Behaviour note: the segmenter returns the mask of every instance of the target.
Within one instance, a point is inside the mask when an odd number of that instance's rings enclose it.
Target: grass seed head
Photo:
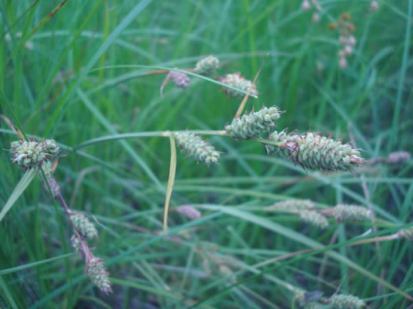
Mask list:
[[[74,212],[70,214],[70,220],[72,221],[73,225],[80,234],[84,237],[88,239],[93,239],[97,237],[98,233],[96,228],[94,224],[83,214],[79,212]]]
[[[201,218],[202,216],[201,212],[192,206],[190,205],[183,205],[178,207],[177,206],[176,210],[178,213],[189,219],[193,220]]]
[[[11,156],[12,162],[16,164],[25,170],[42,166],[45,162],[53,160],[58,157],[59,151],[59,147],[55,141],[51,139],[39,140],[32,139],[27,141],[23,140],[15,141],[11,143]]]
[[[220,64],[220,62],[218,58],[212,55],[207,56],[201,59],[197,62],[195,67],[194,70],[195,73],[203,75],[209,75],[219,68]]]
[[[111,284],[109,279],[109,275],[104,265],[103,261],[99,258],[92,256],[86,263],[86,273],[94,284],[100,289],[103,293],[108,294],[112,292]]]
[[[251,96],[255,97],[259,96],[257,91],[256,86],[252,81],[246,79],[239,74],[241,73],[231,73],[233,74],[228,74],[223,77],[220,78],[220,81],[225,84],[231,87],[231,88],[224,87],[224,91],[225,93],[231,96],[237,97],[241,97],[247,94]]]
[[[357,297],[352,295],[341,294],[337,294],[330,297],[329,301],[333,309],[359,309],[365,307],[365,302],[361,299]]]
[[[359,150],[353,148],[348,144],[344,144],[338,141],[309,132],[301,135],[297,134],[287,134],[284,132],[275,132],[269,136],[271,140],[280,144],[280,149],[274,149],[278,147],[266,145],[267,153],[279,155],[290,159],[296,163],[307,169],[331,171],[341,170],[346,171],[362,164],[364,161],[361,157]]]
[[[180,132],[174,134],[178,145],[187,155],[198,161],[206,163],[206,164],[217,163],[221,154],[217,151],[216,151],[214,147],[202,139],[197,135],[193,133],[187,132]]]
[[[276,126],[276,122],[280,117],[280,110],[276,107],[265,107],[260,110],[256,112],[252,112],[244,115],[239,118],[235,118],[230,124],[225,127],[226,132],[232,137],[238,139],[248,139],[268,136],[268,134],[274,130]]]
[[[326,217],[323,215],[315,211],[304,210],[299,212],[298,213],[298,214],[300,218],[303,222],[307,223],[319,228],[324,229],[328,227],[329,223]]]
[[[352,205],[340,204],[332,208],[325,209],[324,215],[334,217],[337,221],[341,222],[356,221],[371,221],[373,218],[373,214],[370,210],[360,206]]]

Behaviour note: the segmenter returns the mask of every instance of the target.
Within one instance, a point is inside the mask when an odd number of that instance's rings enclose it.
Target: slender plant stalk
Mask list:
[[[171,135],[169,138],[170,142],[170,161],[169,174],[167,186],[166,191],[164,207],[163,220],[163,229],[164,233],[166,233],[168,228],[168,216],[170,203],[175,179],[176,171],[177,160],[176,157],[176,145],[174,136]]]

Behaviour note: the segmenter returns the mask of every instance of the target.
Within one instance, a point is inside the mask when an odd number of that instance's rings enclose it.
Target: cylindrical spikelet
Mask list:
[[[315,211],[308,210],[305,210],[297,212],[299,216],[302,221],[312,225],[320,228],[323,229],[329,226],[329,223],[326,217],[319,213]]]
[[[360,206],[353,205],[339,204],[334,207],[323,210],[323,214],[327,216],[334,217],[338,221],[342,222],[349,221],[371,221],[373,218],[373,214],[370,210]]]
[[[366,305],[364,301],[357,297],[352,295],[338,294],[331,296],[329,300],[332,308],[337,309],[358,309],[362,308]]]
[[[16,164],[25,170],[41,166],[45,162],[55,159],[59,153],[59,147],[55,141],[51,139],[39,140],[32,139],[27,141],[23,140],[15,141],[11,143],[11,152],[12,162]]]
[[[92,239],[97,237],[98,233],[94,224],[83,214],[79,212],[74,212],[70,214],[70,220],[72,221],[73,225],[80,234],[84,237],[88,239]]]
[[[167,80],[171,80],[178,88],[186,88],[188,87],[190,83],[190,79],[186,73],[179,71],[171,71],[168,73]]]
[[[275,129],[276,125],[276,121],[280,118],[280,112],[278,108],[274,106],[275,107],[265,107],[258,111],[243,115],[241,118],[235,118],[230,124],[225,127],[226,132],[232,137],[238,139],[246,139],[262,137],[266,136]]]
[[[328,171],[343,170],[350,170],[354,167],[360,165],[364,161],[361,157],[359,150],[352,148],[349,144],[345,144],[335,140],[309,132],[301,135],[297,134],[287,134],[284,132],[275,132],[270,135],[270,140],[279,143],[280,146],[267,145],[266,148],[269,154],[277,154],[288,158],[305,168],[310,169],[315,169]]]
[[[219,59],[214,56],[210,55],[201,59],[197,62],[195,67],[194,70],[195,73],[205,75],[209,75],[214,71],[219,68],[220,64]]]
[[[201,212],[192,206],[190,205],[184,205],[177,207],[176,210],[178,213],[184,216],[189,219],[193,220],[198,219],[203,216],[202,215]]]
[[[216,151],[214,147],[200,138],[200,137],[192,133],[188,132],[182,132],[178,133],[175,133],[174,136],[176,139],[178,146],[189,156],[193,158],[198,161],[206,163],[206,164],[217,163],[219,159],[220,155],[218,151]]]
[[[287,200],[281,201],[273,205],[266,208],[266,210],[271,211],[286,211],[288,212],[293,211],[310,210],[315,208],[315,205],[313,201],[304,199],[291,199]]]
[[[224,92],[229,95],[232,96],[243,96],[246,94],[256,97],[258,96],[258,91],[257,93],[256,85],[251,81],[247,80],[238,73],[234,73],[232,74],[228,74],[223,77],[220,78],[220,81],[230,87],[224,87]]]
[[[103,293],[108,294],[112,292],[111,284],[109,279],[109,275],[104,266],[103,261],[99,258],[92,256],[86,263],[86,272],[89,277],[91,280]]]

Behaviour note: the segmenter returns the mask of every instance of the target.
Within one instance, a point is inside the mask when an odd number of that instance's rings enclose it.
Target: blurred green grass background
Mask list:
[[[365,232],[375,233],[369,225],[347,226],[336,224],[323,232],[304,225],[293,217],[263,213],[262,207],[288,198],[307,198],[324,205],[346,202],[372,207],[384,221],[378,233],[388,234],[410,224],[413,202],[412,161],[397,167],[377,166],[363,173],[311,173],[282,160],[266,156],[262,146],[254,142],[239,143],[218,136],[209,139],[223,154],[218,166],[204,167],[179,154],[176,183],[171,207],[187,204],[204,205],[202,219],[187,222],[172,212],[170,219],[171,238],[155,234],[161,229],[164,190],[169,170],[169,142],[160,138],[142,139],[102,143],[62,157],[56,176],[71,207],[95,214],[100,234],[95,251],[106,260],[114,285],[114,294],[102,297],[83,275],[83,265],[71,254],[69,229],[59,208],[42,188],[40,180],[33,182],[0,225],[0,308],[225,308],[291,308],[294,296],[278,280],[311,291],[318,290],[330,295],[337,291],[353,294],[366,300],[372,308],[405,308],[410,303],[400,291],[413,292],[412,244],[404,240],[348,248],[350,241]],[[215,54],[223,63],[220,73],[240,72],[250,80],[260,71],[257,83],[259,99],[250,99],[246,108],[257,110],[262,106],[278,105],[284,112],[278,126],[294,131],[315,131],[353,142],[368,159],[400,150],[413,151],[412,56],[412,0],[380,0],[380,9],[374,13],[369,10],[369,1],[319,1],[323,9],[319,23],[312,23],[311,13],[300,10],[301,2],[285,0],[161,1],[53,1],[1,0],[0,83],[0,112],[8,117],[25,133],[54,139],[72,148],[89,139],[114,133],[192,129],[222,129],[232,118],[241,100],[228,98],[216,84],[193,77],[191,88],[181,90],[168,85],[162,98],[158,92],[164,76],[143,76],[147,70],[137,65],[189,68],[203,55]],[[10,163],[9,146],[14,137],[3,122],[1,129],[0,204],[4,205],[23,173]],[[351,14],[358,43],[346,69],[338,67],[338,33],[328,28],[344,11]],[[325,250],[300,255],[274,263],[269,262],[275,257],[313,246],[311,240],[328,246],[334,235],[337,245]],[[386,284],[399,288],[399,292],[390,289]],[[336,252],[341,258],[334,258],[329,252]],[[53,12],[59,3],[65,5]]]

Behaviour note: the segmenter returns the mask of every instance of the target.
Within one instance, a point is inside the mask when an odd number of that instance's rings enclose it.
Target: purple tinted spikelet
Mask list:
[[[288,134],[284,132],[273,132],[268,139],[279,144],[279,146],[266,145],[267,154],[275,154],[289,159],[307,169],[330,171],[335,171],[339,170],[346,171],[358,166],[364,162],[360,154],[359,150],[353,148],[348,144],[344,144],[338,141],[310,132],[303,134]]]
[[[187,218],[193,220],[201,218],[202,216],[201,212],[192,206],[190,205],[183,205],[178,207],[177,206],[176,210],[178,213]]]
[[[179,71],[170,71],[168,74],[167,79],[172,81],[178,88],[186,88],[188,87],[190,83],[190,79],[186,73]]]
[[[235,118],[230,124],[225,127],[225,131],[232,137],[236,139],[248,139],[261,137],[265,137],[276,128],[276,122],[280,117],[280,112],[277,107],[273,106],[274,107],[264,107],[260,110],[256,112],[252,112],[248,114],[245,114],[239,118]]]

